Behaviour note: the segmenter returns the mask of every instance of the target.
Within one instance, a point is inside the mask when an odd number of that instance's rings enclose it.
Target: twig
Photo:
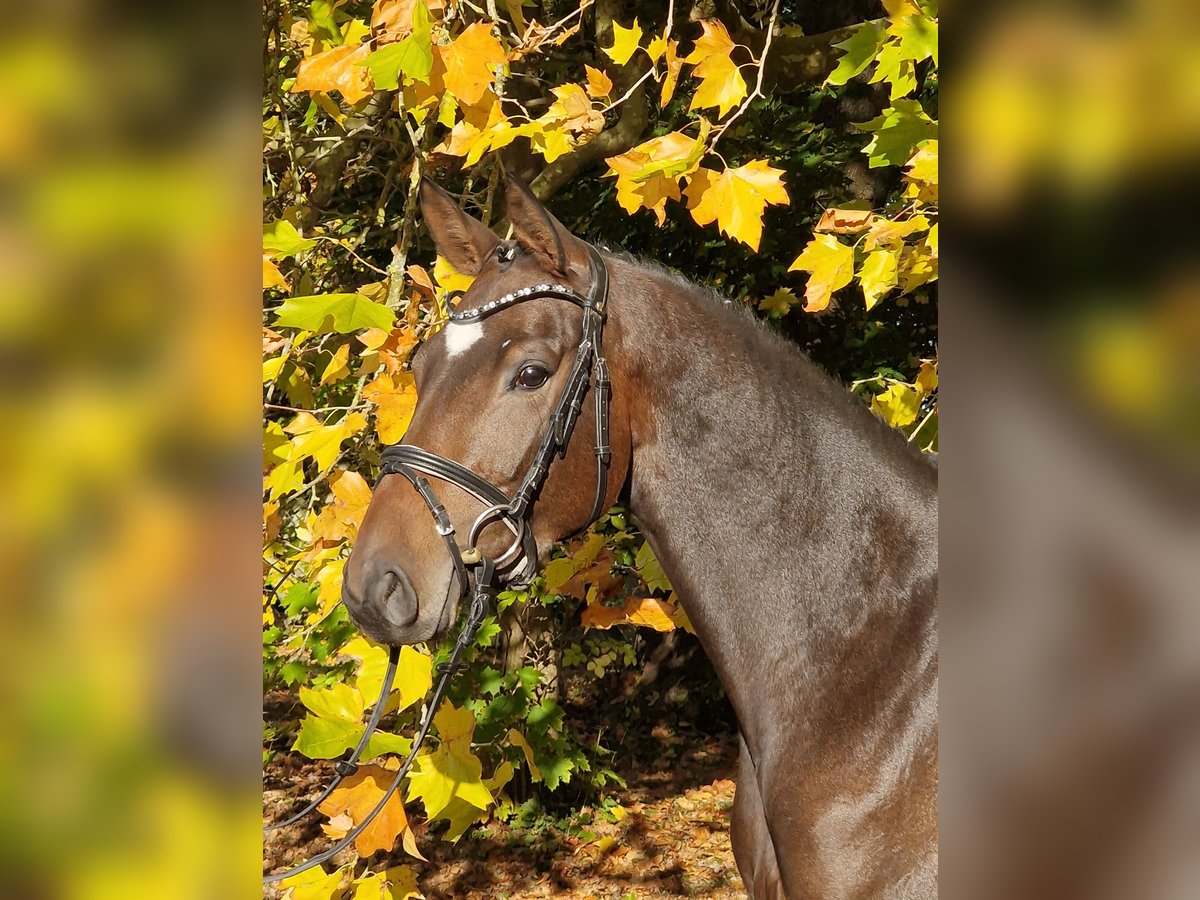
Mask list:
[[[625,101],[651,76],[656,73],[652,65],[621,97],[603,109],[599,110],[602,115],[614,109]]]
[[[754,90],[712,136],[709,143],[709,151],[713,148],[734,121],[740,117],[754,99],[763,96],[762,91],[767,59],[773,38],[780,4],[780,0],[775,0],[768,25],[766,39],[762,53],[758,61],[758,71]]]

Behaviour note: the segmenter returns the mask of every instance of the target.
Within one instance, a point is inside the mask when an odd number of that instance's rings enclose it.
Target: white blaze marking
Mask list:
[[[450,322],[446,328],[446,344],[447,356],[451,358],[464,352],[480,339],[483,334],[483,324],[480,320],[471,322],[463,323]]]

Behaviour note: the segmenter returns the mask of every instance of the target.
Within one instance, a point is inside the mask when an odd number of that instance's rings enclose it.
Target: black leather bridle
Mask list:
[[[596,492],[588,522],[594,521],[603,511],[611,453],[609,434],[610,379],[602,345],[608,287],[608,270],[598,250],[587,244],[591,282],[586,296],[563,284],[547,283],[520,289],[474,308],[449,312],[450,323],[471,323],[528,300],[547,298],[565,300],[582,308],[582,333],[569,374],[529,468],[512,496],[462,464],[408,443],[385,447],[379,478],[399,474],[414,487],[430,511],[453,561],[460,605],[471,594],[466,617],[448,661],[438,666],[439,678],[409,752],[382,798],[368,815],[333,846],[290,869],[263,878],[264,883],[274,883],[324,863],[345,848],[379,815],[409,770],[426,737],[453,675],[466,666],[460,660],[491,608],[498,581],[515,584],[532,579],[537,567],[537,550],[531,524],[533,509],[555,458],[564,457],[590,387],[593,391],[595,419]],[[369,740],[377,728],[393,684],[400,650],[393,646],[378,700],[361,738],[348,757],[335,763],[335,777],[320,795],[291,817],[263,830],[270,831],[286,828],[310,814],[355,770]],[[455,528],[425,475],[455,485],[486,505],[467,531],[465,548],[457,542]],[[491,523],[503,524],[514,536],[508,548],[494,559],[484,555],[477,545],[483,530]]]

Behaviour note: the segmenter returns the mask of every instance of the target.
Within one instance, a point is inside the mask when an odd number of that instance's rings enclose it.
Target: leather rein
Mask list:
[[[440,678],[428,702],[411,749],[380,800],[367,816],[328,849],[287,870],[264,876],[264,884],[277,882],[325,863],[350,845],[382,811],[407,774],[425,740],[453,676],[466,667],[461,658],[492,608],[498,583],[528,583],[537,571],[537,550],[531,527],[532,511],[555,458],[564,458],[589,388],[593,390],[595,421],[596,492],[588,522],[596,520],[603,511],[611,453],[609,442],[609,415],[611,384],[602,346],[608,287],[608,270],[598,250],[587,244],[591,274],[589,292],[584,295],[563,284],[547,283],[519,289],[475,308],[449,312],[449,323],[471,323],[528,300],[548,298],[568,301],[582,309],[582,332],[569,375],[529,468],[512,496],[462,464],[410,444],[394,444],[383,449],[379,481],[389,475],[400,475],[414,487],[426,505],[452,559],[458,586],[458,604],[471,597],[464,622],[447,661],[436,667]],[[335,776],[317,797],[284,821],[265,827],[264,833],[286,828],[305,818],[358,768],[358,762],[378,726],[396,675],[400,648],[392,646],[380,693],[362,736],[347,757],[334,763]],[[459,544],[454,526],[425,475],[463,489],[486,506],[467,531],[465,546]],[[513,536],[510,546],[493,560],[477,547],[482,531],[491,523],[501,523]]]

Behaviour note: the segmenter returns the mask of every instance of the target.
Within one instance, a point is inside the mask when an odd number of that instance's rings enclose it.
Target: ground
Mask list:
[[[729,847],[729,811],[733,801],[737,738],[730,730],[704,734],[687,724],[660,724],[629,729],[611,766],[628,782],[610,792],[618,821],[589,806],[567,815],[545,816],[523,826],[494,823],[451,844],[420,832],[417,842],[428,863],[396,854],[391,861],[413,865],[426,900],[498,900],[502,898],[550,897],[584,900],[662,900],[685,897],[724,900],[746,897]],[[264,798],[266,816],[275,820],[292,802],[289,797],[313,794],[328,777],[329,765],[280,756],[266,772]],[[264,846],[268,868],[297,862],[328,845],[315,822],[281,835],[271,834]],[[370,860],[373,872],[386,867],[378,855]]]

